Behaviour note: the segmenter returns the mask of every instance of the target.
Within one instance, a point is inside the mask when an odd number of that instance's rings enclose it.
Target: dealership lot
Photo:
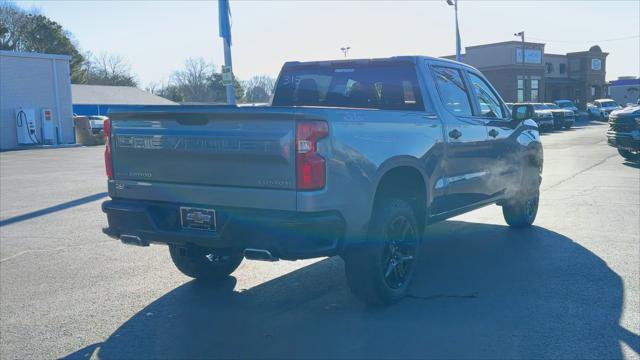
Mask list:
[[[605,141],[606,124],[581,122],[571,130],[543,135],[545,158],[540,209],[535,228],[516,231],[505,226],[499,207],[490,207],[429,227],[410,298],[391,308],[368,308],[352,297],[343,278],[343,263],[339,258],[271,263],[247,261],[221,286],[209,286],[190,280],[175,270],[165,247],[136,248],[122,245],[100,233],[107,221],[100,210],[100,202],[107,198],[101,147],[20,151],[0,153],[0,359],[57,357],[86,358],[304,357],[449,358],[640,358],[640,171],[637,165],[626,163]]]

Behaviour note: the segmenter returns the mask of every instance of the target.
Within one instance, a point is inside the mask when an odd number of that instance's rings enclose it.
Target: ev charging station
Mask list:
[[[33,109],[17,108],[15,114],[15,119],[16,123],[17,135],[18,144],[23,145],[30,145],[39,143],[37,133],[37,129],[35,117],[35,112]]]
[[[42,132],[43,136],[43,143],[48,145],[57,143],[56,138],[56,127],[55,123],[53,119],[53,113],[52,109],[46,108],[41,110]]]

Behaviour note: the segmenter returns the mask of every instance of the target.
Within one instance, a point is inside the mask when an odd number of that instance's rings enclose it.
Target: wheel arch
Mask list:
[[[415,158],[409,157],[405,158],[396,159],[392,162],[387,162],[385,166],[381,166],[374,184],[370,218],[373,212],[380,200],[390,197],[397,197],[408,201],[413,207],[421,232],[424,228],[428,211],[428,178],[418,165],[419,160]]]

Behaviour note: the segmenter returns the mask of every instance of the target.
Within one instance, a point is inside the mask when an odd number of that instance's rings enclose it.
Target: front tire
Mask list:
[[[520,199],[506,204],[502,207],[504,219],[510,227],[521,228],[531,226],[535,220],[537,213],[539,202],[539,192],[525,199]]]
[[[217,281],[225,278],[233,272],[239,266],[243,259],[243,255],[234,253],[224,254],[218,254],[211,249],[195,246],[179,246],[170,244],[169,249],[171,257],[175,265],[183,274],[196,279],[203,279],[209,281]]]
[[[535,220],[537,214],[539,202],[540,172],[538,166],[531,164],[525,167],[521,186],[515,194],[502,205],[503,216],[508,225],[515,228],[521,228],[531,226]]]
[[[568,130],[569,129],[573,126],[572,125],[570,122],[569,124],[565,124],[564,127],[564,128]]]
[[[414,210],[408,202],[400,199],[386,199],[379,202],[374,210],[368,239],[362,245],[348,251],[345,257],[345,268],[347,280],[353,294],[362,301],[374,305],[389,305],[397,302],[403,298],[406,294],[415,269],[421,235],[414,214]]]
[[[563,128],[563,124],[560,122],[555,122],[554,120],[554,127],[553,125],[554,130],[561,130]]]
[[[619,154],[628,161],[635,162],[636,162],[640,161],[640,151],[638,151],[634,152],[629,150],[623,149],[618,149]]]

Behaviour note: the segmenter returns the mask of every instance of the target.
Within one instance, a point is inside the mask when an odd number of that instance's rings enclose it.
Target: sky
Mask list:
[[[365,58],[410,55],[444,56],[455,53],[454,10],[444,0],[424,1],[310,1],[300,0],[278,1],[255,1],[231,0],[233,46],[232,50],[234,74],[243,81],[254,75],[276,76],[284,61],[329,60],[343,57],[340,47],[350,46],[349,58]],[[220,67],[224,62],[222,42],[218,34],[217,1],[31,1],[15,1],[21,8],[37,8],[73,34],[82,51],[117,54],[126,58],[142,86],[167,80],[174,71],[182,68],[188,57],[202,57]],[[459,15],[462,47],[518,39],[512,34],[524,30],[525,40],[545,43],[545,53],[562,53],[584,51],[596,44],[610,54],[607,59],[607,79],[612,80],[620,76],[640,76],[640,1],[485,1],[459,0]]]

